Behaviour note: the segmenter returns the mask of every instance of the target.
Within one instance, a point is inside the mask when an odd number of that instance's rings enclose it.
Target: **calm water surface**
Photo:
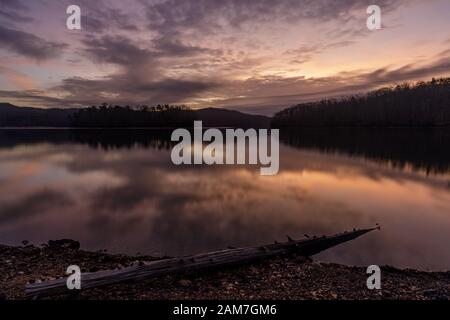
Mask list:
[[[245,246],[284,240],[286,235],[300,239],[305,234],[332,234],[345,230],[382,225],[382,229],[358,240],[335,248],[319,255],[321,260],[358,265],[376,264],[439,270],[450,269],[450,133],[444,130],[424,131],[395,130],[281,132],[283,143],[280,148],[280,172],[276,177],[260,176],[258,167],[238,166],[198,166],[178,167],[171,165],[169,132],[137,131],[0,130],[0,243],[16,245],[25,239],[35,244],[45,243],[50,239],[68,238],[80,240],[83,248],[90,250],[106,249],[115,253],[163,255],[184,255],[235,246]]]

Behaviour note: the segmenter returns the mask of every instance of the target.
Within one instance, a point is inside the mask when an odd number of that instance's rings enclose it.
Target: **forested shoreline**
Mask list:
[[[434,79],[428,82],[422,82],[412,85],[407,83],[393,87],[386,87],[360,96],[354,95],[340,98],[321,100],[322,101],[300,104],[280,111],[272,118],[272,127],[403,127],[419,127],[450,126],[450,78]]]
[[[93,106],[89,108],[80,109],[69,117],[70,126],[82,128],[85,127],[164,127],[178,127],[191,126],[196,117],[195,113],[189,107],[182,106],[159,105],[152,107],[144,106],[136,108],[128,106],[124,107],[104,104],[100,106]]]

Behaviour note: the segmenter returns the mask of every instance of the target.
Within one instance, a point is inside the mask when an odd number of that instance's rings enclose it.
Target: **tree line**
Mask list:
[[[159,105],[150,107],[146,106],[135,107],[104,104],[100,106],[95,106],[81,109],[70,116],[70,125],[74,127],[164,127],[187,127],[191,126],[196,117],[194,111],[185,106]]]
[[[450,78],[433,79],[428,82],[420,82],[414,85],[406,83],[392,87],[386,87],[361,96],[355,95],[332,99],[328,99],[315,102],[300,104],[278,112],[272,120],[272,127],[368,127],[372,126],[389,127],[407,127],[418,126],[422,127],[439,126],[450,126]]]

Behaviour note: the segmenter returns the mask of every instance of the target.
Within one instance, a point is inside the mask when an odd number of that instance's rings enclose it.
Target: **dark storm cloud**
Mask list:
[[[16,53],[35,59],[42,60],[58,56],[67,45],[59,42],[48,41],[30,33],[29,33],[0,26],[0,45],[5,48]]]
[[[240,27],[247,23],[261,23],[292,22],[304,19],[314,19],[325,21],[336,19],[343,20],[349,19],[352,10],[359,9],[365,10],[372,1],[350,0],[335,1],[331,0],[281,0],[277,1],[269,0],[187,0],[171,0],[154,3],[142,0],[140,2],[145,6],[150,28],[159,32],[172,35],[187,29],[195,29],[201,32],[215,32],[224,27]],[[401,5],[406,1],[382,0],[376,2],[387,12]]]
[[[94,104],[99,104],[106,101],[118,104],[146,104],[169,103],[177,103],[191,97],[194,97],[206,91],[217,87],[217,84],[212,82],[176,79],[164,79],[156,81],[148,80],[135,82],[136,78],[132,75],[122,74],[109,78],[98,80],[92,80],[80,78],[75,78],[65,79],[62,84],[55,88],[69,93],[69,97],[63,100],[71,101],[77,104],[85,105]],[[102,93],[113,93],[114,97],[107,97]]]
[[[83,51],[96,62],[110,63],[125,66],[140,65],[154,61],[158,59],[176,57],[190,57],[205,54],[212,54],[221,55],[221,50],[214,50],[186,44],[179,40],[174,40],[166,38],[160,38],[138,45],[128,37],[122,36],[113,36],[108,35],[100,37],[87,36],[82,42],[84,46]]]
[[[16,22],[30,22],[34,20],[33,18],[26,16],[22,15],[19,13],[12,11],[7,11],[0,8],[0,18],[5,18],[11,21]]]
[[[20,99],[28,102],[29,103],[36,103],[39,105],[56,106],[60,106],[65,103],[67,104],[68,102],[64,100],[48,96],[46,92],[37,90],[0,90],[0,97],[8,100],[13,99]]]
[[[85,56],[95,62],[117,65],[121,70],[99,79],[87,79],[76,77],[64,79],[61,84],[52,89],[70,93],[66,100],[82,104],[102,103],[106,100],[111,103],[124,104],[131,104],[176,103],[195,96],[210,89],[217,87],[217,83],[208,79],[174,78],[167,75],[164,60],[169,58],[201,55],[207,53],[208,49],[193,46],[177,41],[158,39],[154,42],[152,48],[145,47],[145,43],[138,45],[128,37],[107,35],[99,37],[87,36],[82,40],[83,47],[81,50]],[[220,54],[219,51],[212,54]]]
[[[196,46],[188,45],[190,44],[185,44],[181,41],[176,39],[174,40],[167,38],[159,38],[152,41],[152,43],[157,51],[160,53],[160,56],[167,57],[188,57],[203,54],[210,54],[212,55],[217,54],[221,54],[221,50],[213,50]]]
[[[122,65],[140,64],[152,58],[154,54],[150,51],[139,47],[128,38],[121,36],[105,36],[100,38],[88,37],[82,41],[85,46],[84,50],[94,61]]]
[[[4,20],[6,20],[9,24],[18,22],[19,23],[25,23],[34,21],[33,17],[28,16],[29,12],[28,8],[19,0],[2,0],[0,3],[0,25],[4,25]]]
[[[27,8],[23,3],[21,0],[2,0],[0,3],[0,9],[9,10],[26,10]]]
[[[120,11],[115,9],[106,9],[106,11],[98,11],[91,14],[85,14],[83,22],[83,28],[89,32],[96,33],[100,33],[105,32],[112,28],[115,28],[130,31],[138,31],[139,29],[131,20],[129,16],[124,14]]]

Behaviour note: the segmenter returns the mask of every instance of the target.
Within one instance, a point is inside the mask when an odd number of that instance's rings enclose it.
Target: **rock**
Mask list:
[[[183,287],[188,287],[192,285],[192,282],[189,280],[183,279],[179,281],[179,285],[181,285]]]
[[[252,266],[251,266],[249,270],[250,270],[251,273],[255,273],[255,274],[259,273],[259,271],[256,267]]]

